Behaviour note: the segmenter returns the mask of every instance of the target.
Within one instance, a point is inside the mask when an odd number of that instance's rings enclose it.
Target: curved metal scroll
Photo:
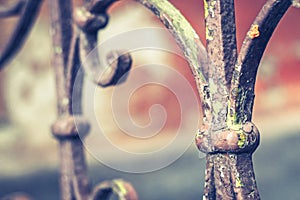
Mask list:
[[[231,114],[238,122],[242,122],[251,121],[252,112],[254,101],[254,90],[256,78],[257,73],[260,61],[262,57],[266,47],[275,29],[285,13],[292,4],[292,1],[280,0],[268,0],[265,4],[252,24],[250,29],[248,33],[243,42],[235,67],[232,80],[230,98]]]
[[[23,44],[33,24],[34,23],[38,13],[39,13],[39,9],[43,1],[41,0],[28,0],[27,2],[21,1],[13,7],[11,11],[14,9],[18,11],[24,7],[18,23],[10,39],[9,40],[8,44],[0,56],[0,69],[2,69],[7,62],[19,51]],[[2,12],[3,16],[6,13]]]
[[[184,17],[172,4],[167,1],[155,0],[136,0],[155,14],[172,34],[183,52],[185,57],[189,64],[197,85],[204,113],[204,117],[210,116],[210,103],[207,77],[208,79],[208,72],[207,53],[205,48],[195,31],[189,23]],[[97,42],[97,36],[98,30],[106,26],[108,21],[109,20],[105,10],[113,3],[117,0],[94,0],[89,2],[86,6],[77,10],[75,14],[75,20],[79,27],[83,30],[80,37],[81,48],[80,49],[81,59],[84,60],[93,49],[96,48]],[[104,66],[100,61],[98,55],[94,55],[88,60],[84,62],[83,66],[88,73],[92,75],[95,82],[101,86],[107,86],[116,84],[120,77],[122,77],[130,68],[131,62],[131,58],[129,54],[122,54],[115,52],[111,54],[112,65]]]
[[[193,73],[197,86],[203,110],[204,120],[211,116],[211,107],[210,92],[208,86],[208,69],[207,52],[199,37],[193,28],[190,24],[185,18],[169,1],[161,0],[135,0],[140,3],[146,7],[156,15],[165,26],[171,32],[175,39],[177,43],[183,52],[185,57],[189,64],[190,68]]]
[[[134,188],[131,184],[120,179],[116,179],[116,180],[109,181],[105,181],[96,186],[91,196],[91,200],[106,200],[110,199],[111,195],[116,194],[120,200],[138,200],[138,197],[136,192]]]
[[[107,63],[101,63],[99,56],[97,52],[91,56],[87,59],[88,55],[95,49],[97,49],[98,39],[98,31],[106,26],[108,22],[108,16],[106,13],[106,9],[116,0],[111,0],[103,1],[92,1],[88,3],[83,7],[77,9],[74,16],[77,24],[82,31],[80,34],[80,56],[82,61],[84,61],[82,65],[88,75],[91,75],[95,83],[103,87],[114,85],[120,83],[120,79],[130,70],[132,62],[131,56],[127,53],[124,54],[120,51],[115,51],[110,53],[107,57]],[[125,81],[124,77],[122,80]]]

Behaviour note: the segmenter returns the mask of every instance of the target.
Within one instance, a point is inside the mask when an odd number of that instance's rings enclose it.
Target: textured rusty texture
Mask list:
[[[276,26],[292,2],[290,1],[271,0],[267,1],[259,14],[253,23],[243,43],[240,54],[237,56],[235,33],[234,5],[232,0],[205,0],[205,15],[207,48],[209,64],[209,86],[211,99],[212,119],[210,123],[204,124],[196,136],[196,143],[200,151],[207,154],[206,163],[206,175],[205,182],[204,199],[260,199],[258,190],[256,184],[252,161],[252,155],[259,144],[259,133],[254,124],[250,122],[252,114],[252,109],[254,97],[254,87],[258,65],[267,44]]]
[[[254,90],[257,72],[260,61],[270,38],[271,38],[273,32],[281,19],[291,5],[293,1],[285,0],[268,0],[265,4],[252,24],[250,29],[248,33],[243,42],[235,67],[232,81],[231,85],[230,102],[231,111],[230,115],[236,119],[236,123],[242,123],[247,121],[251,121],[252,116],[252,112],[254,100]]]
[[[253,153],[259,144],[260,139],[260,135],[258,130],[253,123],[248,122],[238,129],[227,128],[222,130],[212,132],[211,129],[200,129],[198,134],[196,136],[196,144],[199,150],[206,153]]]
[[[230,86],[231,76],[236,58],[237,53],[235,24],[234,1],[230,0],[219,1],[215,0],[205,0],[205,12],[206,34],[207,48],[209,64],[209,85],[212,104],[212,122],[213,126],[211,128],[214,130],[219,130],[226,127],[226,121],[228,97],[229,95],[228,89]]]
[[[213,133],[208,129],[200,131],[196,137],[196,143],[200,151],[201,151],[207,154],[206,163],[206,173],[204,195],[204,199],[259,199],[259,195],[256,184],[252,162],[252,155],[258,146],[259,144],[259,133],[254,124],[248,122],[238,129],[234,129],[230,128],[218,131]]]
[[[206,168],[207,166],[206,175],[204,195],[203,199],[215,200],[216,199],[224,199],[228,200],[235,199],[241,200],[246,199],[260,199],[256,184],[252,163],[252,155],[248,153],[238,154],[209,154],[207,157],[207,161]]]

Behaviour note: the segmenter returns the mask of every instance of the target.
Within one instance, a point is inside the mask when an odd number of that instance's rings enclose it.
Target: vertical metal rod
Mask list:
[[[83,80],[82,73],[77,73],[80,66],[77,35],[73,23],[72,14],[73,8],[71,0],[54,0],[50,2],[52,26],[52,31],[54,54],[53,63],[56,75],[58,111],[58,120],[53,124],[52,129],[53,134],[59,141],[61,165],[60,174],[61,199],[66,200],[87,200],[90,194],[90,190],[85,159],[82,142],[83,136],[78,134],[78,130],[80,130],[80,134],[87,134],[89,130],[89,124],[81,117],[81,92]],[[76,92],[76,102],[72,101],[73,92]],[[75,77],[78,78],[77,83],[76,87],[74,87]]]
[[[212,122],[213,126],[211,127],[214,131],[227,127],[226,119],[227,121],[227,108],[230,84],[233,70],[237,55],[236,38],[235,16],[234,7],[234,0],[205,0],[205,12],[206,34],[207,47],[208,61],[210,66],[209,69],[209,84],[212,103]]]

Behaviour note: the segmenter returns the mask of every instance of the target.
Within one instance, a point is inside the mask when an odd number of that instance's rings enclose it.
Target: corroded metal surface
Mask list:
[[[256,184],[252,162],[252,155],[258,146],[259,144],[259,132],[253,123],[248,122],[238,129],[235,130],[231,129],[226,129],[211,133],[206,129],[200,131],[196,138],[196,143],[200,151],[201,151],[207,154],[206,163],[206,175],[205,182],[204,199],[259,199],[259,195]]]
[[[259,144],[260,137],[258,130],[252,122],[248,122],[238,129],[227,128],[222,130],[216,131],[215,130],[212,134],[210,129],[205,129],[199,130],[199,132],[196,136],[196,144],[200,151],[207,153],[253,153]]]
[[[207,49],[209,61],[209,83],[212,106],[212,121],[201,128],[196,137],[196,143],[200,151],[207,153],[206,177],[204,195],[204,199],[260,199],[256,184],[252,161],[252,155],[259,144],[259,133],[254,124],[250,122],[252,114],[252,109],[254,97],[254,86],[258,65],[267,43],[279,21],[292,2],[290,1],[271,0],[267,1],[248,32],[240,53],[237,59],[237,54],[235,40],[235,26],[234,13],[229,11],[234,11],[233,1],[207,0],[205,4],[206,31]]]
[[[293,1],[285,0],[268,0],[265,4],[256,18],[252,24],[248,33],[243,42],[235,67],[232,81],[231,85],[230,102],[230,112],[231,117],[234,117],[237,123],[242,123],[247,121],[251,121],[252,116],[252,112],[254,100],[254,90],[257,72],[260,61],[265,50],[267,44],[279,22],[288,9],[291,5]]]
[[[232,72],[236,58],[237,53],[234,9],[234,1],[232,0],[219,1],[215,0],[205,0],[205,12],[206,34],[207,48],[209,64],[209,84],[212,106],[212,122],[213,126],[211,128],[214,130],[219,130],[226,127],[226,119],[228,98],[229,94],[228,90]]]
[[[256,184],[255,178],[253,170],[252,159],[252,155],[247,153],[243,154],[208,154],[206,163],[207,161],[206,168],[207,166],[204,195],[203,199],[215,200],[216,199],[228,200],[235,199],[242,200],[247,199],[251,199],[255,200],[260,199]]]

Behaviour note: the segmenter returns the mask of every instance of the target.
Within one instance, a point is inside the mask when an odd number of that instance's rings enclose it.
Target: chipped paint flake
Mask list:
[[[118,195],[124,197],[125,197],[128,192],[124,184],[124,181],[122,180],[120,180],[116,179],[118,180],[113,180],[113,182],[115,187],[113,187],[113,188]]]
[[[210,0],[208,4],[207,2],[208,7],[207,8],[208,13],[213,19],[215,16],[215,12],[216,4],[217,4],[216,0],[211,0],[211,2]]]
[[[240,178],[238,176],[236,179],[236,187],[243,187],[244,186]]]
[[[206,39],[210,41],[212,41],[214,38],[214,31],[210,29],[207,27],[206,28]]]
[[[238,144],[239,148],[243,148],[245,145],[247,137],[243,131],[240,131],[238,134],[239,138],[238,136]]]
[[[202,82],[206,82],[205,78],[201,71],[199,71],[199,64],[198,60],[200,60],[199,55],[199,50],[197,45],[195,41],[199,40],[199,37],[189,23],[180,12],[180,11],[175,8],[171,3],[167,1],[155,0],[135,0],[140,2],[152,10],[153,9],[157,10],[156,14],[162,20],[164,24],[172,24],[172,32],[176,32],[176,40],[180,42],[182,46],[186,48],[184,49],[190,48],[190,51],[183,51],[191,67],[195,70],[192,71],[197,74]]]
[[[209,9],[208,4],[206,0],[204,0],[204,8],[205,14],[205,18],[207,18],[209,14],[208,9]]]
[[[256,38],[260,36],[259,25],[255,24],[253,25],[252,26],[249,32],[248,31],[248,36],[252,39]]]

